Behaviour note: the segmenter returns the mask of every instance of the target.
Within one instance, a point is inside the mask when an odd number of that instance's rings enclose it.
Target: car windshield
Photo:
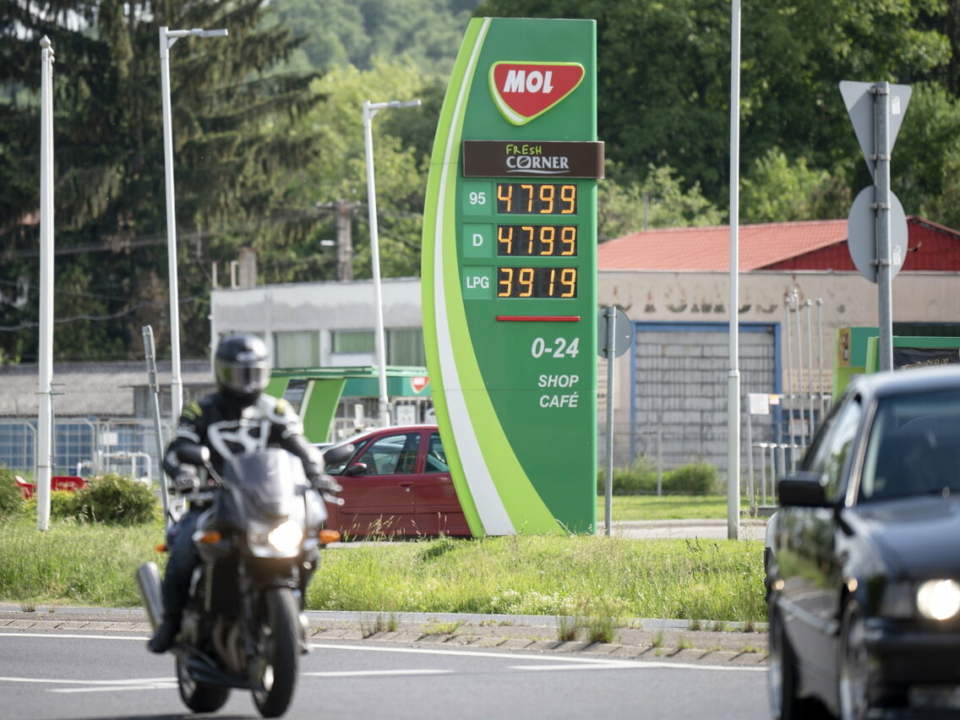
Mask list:
[[[870,433],[865,457],[860,490],[860,500],[871,501],[930,494],[948,495],[960,491],[960,389],[883,398],[878,404],[877,411]]]

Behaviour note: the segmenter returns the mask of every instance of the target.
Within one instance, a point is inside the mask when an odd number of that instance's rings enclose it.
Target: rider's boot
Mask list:
[[[165,614],[162,623],[159,625],[154,634],[147,644],[149,650],[154,653],[159,654],[165,653],[172,647],[180,629],[180,616]]]

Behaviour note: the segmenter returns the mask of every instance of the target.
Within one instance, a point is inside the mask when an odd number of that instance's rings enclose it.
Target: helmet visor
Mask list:
[[[244,395],[254,395],[263,392],[269,382],[270,372],[267,363],[252,365],[247,365],[223,363],[218,370],[218,379],[221,385],[236,393]]]

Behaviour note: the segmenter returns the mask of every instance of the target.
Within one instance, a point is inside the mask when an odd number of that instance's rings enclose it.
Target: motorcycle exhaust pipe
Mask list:
[[[150,624],[155,631],[162,621],[164,612],[159,571],[157,565],[152,562],[146,562],[137,569],[135,577],[138,586],[142,604],[147,613]]]

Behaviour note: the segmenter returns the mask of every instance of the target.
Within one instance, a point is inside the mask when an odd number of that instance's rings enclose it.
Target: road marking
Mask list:
[[[110,692],[130,690],[177,689],[177,683],[175,679],[165,678],[146,678],[115,680],[89,680],[7,677],[0,676],[0,682],[7,682],[41,684],[72,685],[81,687],[59,688],[50,689],[46,692],[57,693],[73,693]]]
[[[537,659],[559,665],[568,664],[575,666],[579,664],[582,669],[592,668],[603,669],[658,669],[662,668],[728,671],[766,672],[766,668],[761,666],[725,665],[706,663],[680,663],[651,661],[639,658],[631,660],[580,657],[576,655],[564,656],[550,656],[539,654]],[[312,642],[309,647],[320,650],[340,650],[366,652],[378,652],[470,657],[483,657],[518,660],[527,652],[536,652],[519,649],[513,652],[490,652],[483,648],[464,650],[429,648],[392,647],[368,645],[349,645],[321,642]],[[55,632],[39,633],[0,633],[0,637],[19,637],[61,639],[97,639],[106,640],[145,641],[147,636],[97,635],[89,634],[63,634]],[[561,668],[551,665],[542,666],[523,666],[523,669],[535,669],[545,670]]]
[[[64,688],[57,688],[46,691],[52,693],[85,693],[108,692],[131,691],[158,690],[174,690],[178,688],[178,683],[174,680],[172,681],[160,682],[141,685],[112,685],[100,687]]]
[[[574,665],[560,666],[550,665],[536,666],[532,665],[514,666],[508,669],[515,670],[546,671],[588,670],[616,670],[629,669],[634,670],[661,669],[665,668],[670,669],[700,670],[709,671],[733,671],[766,672],[767,667],[749,666],[733,666],[708,664],[655,662],[639,660],[631,662],[608,661],[608,665]]]
[[[437,674],[451,674],[455,671],[439,669],[401,669],[397,670],[381,670],[359,671],[334,671],[302,672],[300,675],[314,677],[365,677],[388,676],[426,675]]]

